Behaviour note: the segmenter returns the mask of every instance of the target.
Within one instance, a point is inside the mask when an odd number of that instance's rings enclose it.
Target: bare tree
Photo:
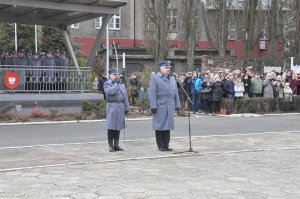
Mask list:
[[[296,12],[295,18],[296,26],[296,32],[295,36],[296,35],[295,40],[296,46],[295,44],[296,48],[296,57],[298,61],[298,65],[300,65],[300,40],[299,36],[300,30],[300,4],[299,0],[296,0],[296,7],[295,5],[296,9],[295,8]]]
[[[209,15],[208,20],[210,24],[210,28],[212,31],[214,35],[214,37],[218,44],[218,52],[219,56],[225,56],[227,39],[228,39],[228,24],[229,26],[228,14],[227,9],[230,4],[232,0],[227,1],[211,0],[209,6],[213,7],[212,8],[209,12],[210,12]]]
[[[196,34],[196,31],[199,27],[199,14],[200,0],[184,0],[182,1],[183,9],[183,23],[185,31],[185,36],[187,43],[187,67],[188,71],[192,71],[194,64],[194,55],[195,45],[197,38],[200,36]]]
[[[207,15],[207,13],[205,9],[205,6],[202,0],[200,3],[200,10],[203,22],[203,23],[205,30],[208,42],[209,42],[210,46],[210,48],[214,49],[215,47],[211,36],[210,27],[208,24]]]
[[[208,33],[211,31],[213,37],[218,44],[218,51],[219,56],[225,56],[227,47],[226,45],[230,35],[229,32],[234,32],[234,38],[230,38],[236,40],[238,34],[242,28],[239,28],[245,24],[241,21],[243,20],[242,14],[242,10],[237,5],[238,3],[234,0],[228,0],[224,1],[216,0],[210,0],[208,5],[207,18],[207,22],[209,23],[208,28],[205,25],[205,20],[204,25],[207,32]],[[210,41],[210,38],[208,37],[209,42],[211,47],[213,48],[213,41]]]
[[[246,32],[246,57],[247,59],[251,59],[252,57],[252,51],[254,46],[253,44],[257,41],[254,41],[254,37],[255,19],[257,3],[257,0],[247,0],[247,6],[245,6],[245,8],[247,15]]]
[[[170,1],[171,0],[145,0],[144,14],[145,18],[144,23],[145,26],[144,31],[145,39],[149,47],[148,49],[150,53],[154,55],[155,59],[155,65],[158,66],[159,62],[167,57],[168,51],[168,46],[167,42],[168,38],[168,25],[167,21],[168,19],[166,16],[168,5]]]
[[[276,59],[277,45],[277,20],[278,4],[277,0],[272,0],[271,9],[271,15],[270,20],[271,18],[270,25],[270,54],[269,58],[270,60],[270,64],[274,64]]]
[[[228,33],[228,21],[226,15],[226,1],[219,1],[219,15],[220,17],[218,21],[218,33],[217,31],[218,37],[219,55],[220,56],[225,56],[226,46],[227,39]]]
[[[300,11],[299,4],[300,4],[299,0],[282,0],[284,3],[286,7],[284,8],[288,11],[284,12],[284,40],[285,50],[284,52],[286,57],[296,57],[297,61],[298,60],[300,59],[300,40],[299,36],[300,26]]]

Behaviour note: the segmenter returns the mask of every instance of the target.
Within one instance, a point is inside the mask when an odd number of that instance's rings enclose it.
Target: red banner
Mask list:
[[[4,78],[4,82],[6,87],[12,90],[18,87],[19,83],[19,76],[16,72],[12,72],[10,71],[6,73]]]

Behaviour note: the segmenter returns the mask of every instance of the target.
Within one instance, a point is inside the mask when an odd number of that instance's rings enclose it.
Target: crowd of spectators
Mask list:
[[[264,74],[250,70],[245,70],[245,71],[225,69],[224,71],[220,71],[215,74],[208,70],[204,72],[197,73],[196,71],[183,74],[178,77],[178,87],[181,104],[188,106],[194,113],[200,111],[200,112],[216,114],[220,113],[220,107],[223,99],[225,98],[232,101],[234,103],[236,110],[240,108],[242,100],[245,98],[261,97],[268,98],[274,98],[278,99],[278,103],[285,101],[292,102],[294,96],[300,94],[300,74],[297,74],[292,71],[288,70],[278,73],[274,71]],[[183,91],[185,90],[192,102],[188,104],[188,100]]]
[[[279,107],[282,102],[293,102],[295,95],[300,95],[300,75],[290,70],[286,70],[279,73],[274,71],[267,73],[262,73],[254,71],[250,69],[246,71],[225,69],[225,70],[214,73],[209,70],[202,72],[188,72],[177,76],[177,86],[179,95],[179,99],[182,107],[182,111],[187,108],[193,111],[193,113],[200,112],[214,115],[220,113],[221,105],[223,100],[226,99],[231,102],[236,110],[240,109],[244,99],[255,98],[260,98],[258,97],[277,99],[275,100]],[[126,86],[128,91],[131,105],[136,105],[137,100],[147,99],[147,85],[143,85],[143,78],[139,78],[135,75],[131,75],[128,86]],[[101,93],[101,86],[98,87]],[[126,84],[126,80],[122,81]],[[155,74],[153,71],[151,75]]]

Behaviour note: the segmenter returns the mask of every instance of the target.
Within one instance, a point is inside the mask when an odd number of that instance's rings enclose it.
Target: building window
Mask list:
[[[72,24],[71,23],[70,28],[75,29],[79,29],[79,23],[74,23],[76,24]]]
[[[116,14],[118,15],[114,15],[110,20],[110,23],[109,23],[111,31],[112,30],[120,30],[120,14]]]
[[[167,20],[168,32],[173,33],[177,33],[178,31],[178,22],[177,9],[168,9],[167,12]],[[151,7],[150,9],[145,10],[146,16],[146,24],[145,24],[148,31],[153,31],[157,28],[154,27],[156,26],[154,22],[154,17],[153,15],[154,11]]]
[[[228,40],[236,40],[236,22],[229,22],[228,29]]]
[[[102,18],[104,17],[99,17],[95,19],[95,29],[100,29],[102,25]]]
[[[167,11],[167,15],[168,31],[172,33],[174,33],[178,32],[178,22],[177,13],[177,9],[168,9]]]

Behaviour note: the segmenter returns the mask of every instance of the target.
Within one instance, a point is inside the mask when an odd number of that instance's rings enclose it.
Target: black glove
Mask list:
[[[175,109],[178,114],[180,109],[180,108],[177,108]]]
[[[152,114],[155,114],[157,112],[157,108],[152,108],[154,109],[151,109]]]
[[[121,79],[119,78],[117,78],[113,81],[118,84],[121,83]]]
[[[125,111],[125,115],[127,115],[129,111]]]

